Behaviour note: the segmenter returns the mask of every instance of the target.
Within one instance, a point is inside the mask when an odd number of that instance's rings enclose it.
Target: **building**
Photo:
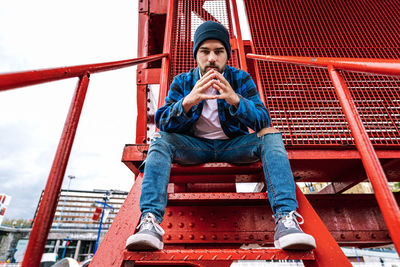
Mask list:
[[[104,200],[108,193],[107,204],[113,207],[113,209],[106,209],[104,215],[100,241],[107,231],[123,203],[128,193],[123,191],[113,190],[95,190],[91,191],[71,190],[62,190],[60,195],[52,225],[45,248],[45,253],[56,253],[60,259],[62,256],[74,258],[80,262],[92,256],[97,238],[101,216],[98,212],[95,217],[95,211],[99,212],[103,207]],[[39,199],[38,207],[41,204]],[[97,216],[96,220],[92,219]]]

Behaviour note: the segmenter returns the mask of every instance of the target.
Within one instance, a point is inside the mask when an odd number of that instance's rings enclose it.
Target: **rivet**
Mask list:
[[[184,214],[184,212],[183,211],[179,211],[178,215],[179,214],[181,216],[185,215]]]
[[[167,240],[171,240],[171,235],[167,235],[166,238]]]
[[[371,238],[375,239],[376,237],[376,235],[375,234],[371,234]]]
[[[343,234],[342,234],[339,236],[343,239],[345,239],[345,235]]]
[[[192,233],[190,236],[189,234],[189,239],[193,240],[194,239],[194,235]]]
[[[358,239],[360,239],[360,235],[358,234],[357,234],[354,236]]]
[[[183,235],[181,234],[178,236],[181,241],[183,239]]]
[[[265,240],[268,240],[269,238],[268,234],[267,236],[266,234],[264,237]]]
[[[172,223],[168,223],[167,227],[170,228],[172,228]]]
[[[215,211],[211,211],[210,214],[213,216],[216,214]]]
[[[201,234],[200,239],[205,240],[206,238],[206,236],[205,235],[202,235]]]
[[[184,223],[179,223],[179,227],[182,228],[184,227]]]
[[[235,222],[234,225],[235,228],[238,228],[238,223]]]
[[[188,215],[193,216],[194,213],[192,211],[188,213],[190,214]]]
[[[202,222],[206,219],[203,217],[204,216],[200,217],[200,221],[202,221]]]
[[[239,240],[239,235],[235,235],[235,240]]]
[[[193,223],[189,223],[189,227],[193,228],[195,224]]]
[[[213,228],[217,227],[216,226],[216,223],[212,223],[211,226]]]
[[[224,234],[224,240],[228,240],[229,238],[230,237],[226,234]]]
[[[253,235],[249,235],[249,239],[252,239],[250,240],[254,239],[254,236]]]
[[[172,216],[172,211],[169,211],[167,215],[170,216]]]
[[[212,235],[212,239],[215,240],[217,239],[217,237],[214,233],[214,235]]]

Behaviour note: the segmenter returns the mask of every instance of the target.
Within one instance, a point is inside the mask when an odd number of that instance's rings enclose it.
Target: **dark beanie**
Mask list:
[[[230,38],[228,30],[224,26],[219,23],[212,21],[206,21],[197,28],[194,37],[193,56],[196,60],[197,51],[202,43],[206,40],[212,39],[221,41],[225,48],[227,52],[228,60],[230,59],[231,53]]]

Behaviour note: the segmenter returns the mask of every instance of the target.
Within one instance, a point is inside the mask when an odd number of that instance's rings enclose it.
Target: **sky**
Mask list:
[[[34,0],[3,0],[0,5],[0,73],[113,61],[133,58],[137,57],[137,0],[120,0],[116,1],[88,0],[83,1],[73,0],[66,1]],[[33,218],[40,194],[45,186],[74,91],[78,80],[75,78],[0,92],[0,192],[13,197],[5,214],[5,218]],[[123,69],[96,74],[92,74],[80,121],[65,176],[72,175],[76,177],[71,183],[70,189],[88,190],[99,189],[116,189],[129,191],[134,181],[134,175],[121,161],[124,144],[135,142],[136,111],[136,66]],[[64,178],[63,189],[67,189],[69,178]]]
[[[101,0],[72,0],[66,1],[34,0],[2,0],[0,7],[0,73],[115,61],[137,57],[137,26],[138,0],[120,0],[112,2]],[[33,218],[40,195],[45,186],[78,78],[64,80],[0,92],[0,192],[12,197],[4,218],[16,219],[20,218],[29,219]],[[92,74],[62,188],[67,189],[69,180],[68,175],[75,176],[70,185],[70,190],[115,189],[129,191],[134,181],[134,175],[121,161],[124,144],[135,143],[136,119],[136,66],[113,71]],[[241,14],[241,22],[243,39],[249,39],[249,32],[245,15]],[[238,11],[243,13],[244,9],[242,1],[238,1]]]

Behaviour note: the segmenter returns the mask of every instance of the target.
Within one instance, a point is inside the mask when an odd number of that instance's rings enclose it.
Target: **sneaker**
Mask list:
[[[163,236],[165,232],[162,228],[157,222],[155,216],[151,213],[147,213],[143,218],[137,228],[139,231],[133,235],[128,238],[126,244],[126,249],[131,250],[159,250],[163,249]]]
[[[316,243],[314,238],[310,235],[303,232],[299,225],[304,223],[304,220],[300,214],[295,211],[291,211],[288,215],[282,218],[278,223],[275,229],[274,242],[275,247],[281,249],[304,250],[310,250],[316,248]],[[297,217],[301,218],[301,222],[297,222]]]

